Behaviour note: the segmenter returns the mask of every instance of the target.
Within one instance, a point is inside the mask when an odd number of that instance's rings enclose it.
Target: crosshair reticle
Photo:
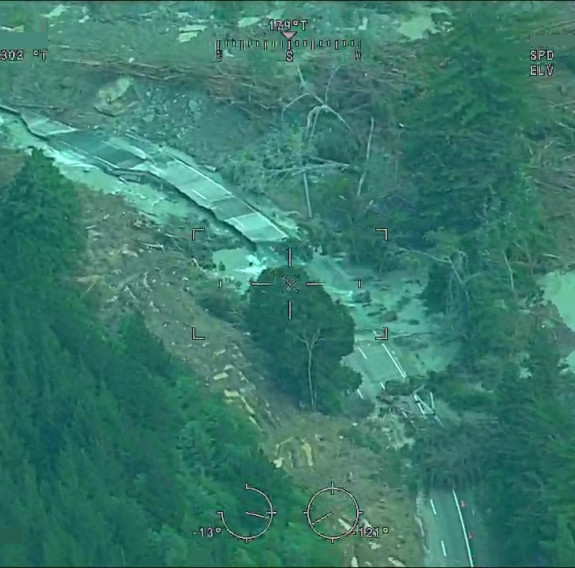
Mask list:
[[[347,490],[343,488],[335,486],[333,482],[329,486],[318,491],[312,496],[304,512],[311,529],[319,536],[324,539],[330,540],[332,544],[337,540],[348,536],[355,533],[361,517],[363,513],[355,497]],[[341,519],[351,528],[337,534],[334,528],[328,527],[323,523],[329,519],[335,522]]]
[[[285,292],[292,290],[293,291],[299,294],[299,290],[295,285],[297,278],[298,277],[288,278],[284,276],[282,278],[285,284],[284,291]]]
[[[297,282],[297,277],[292,277],[282,276],[281,281],[284,285],[283,292],[299,294],[299,289],[296,284]],[[292,321],[293,311],[293,301],[288,298],[287,307],[287,312],[288,320]],[[288,268],[293,267],[293,252],[291,246],[287,250],[287,260]],[[248,283],[252,286],[271,286],[275,285],[275,282],[267,282],[251,281]],[[311,287],[318,286],[323,286],[323,283],[318,281],[305,282],[305,286]]]
[[[290,277],[283,275],[282,280],[284,286],[283,291],[289,293],[299,294],[299,289],[297,286],[297,277]],[[377,340],[384,341],[388,339],[389,331],[387,327],[383,327],[383,331],[374,338]],[[375,232],[383,235],[383,240],[387,241],[388,237],[388,227],[375,227]],[[206,231],[205,227],[194,227],[191,231],[191,237],[194,242],[198,234]],[[288,299],[287,304],[287,316],[289,321],[292,321],[293,311],[293,303],[292,299]],[[250,286],[272,286],[276,283],[274,282],[249,281]],[[291,246],[287,250],[287,261],[288,267],[293,267],[293,251]],[[309,281],[304,283],[306,287],[321,287],[325,285],[319,281]],[[192,326],[192,341],[202,341],[206,338],[196,334],[196,328]],[[362,279],[355,279],[358,289],[362,289]],[[222,278],[218,279],[218,288],[222,288]]]

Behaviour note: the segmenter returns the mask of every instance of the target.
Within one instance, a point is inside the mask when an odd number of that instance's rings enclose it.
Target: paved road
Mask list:
[[[402,353],[399,347],[394,346],[392,336],[386,341],[379,341],[375,339],[385,324],[370,312],[373,308],[365,307],[352,303],[353,293],[357,292],[356,275],[347,274],[345,268],[329,257],[315,256],[311,262],[306,264],[306,268],[311,277],[324,283],[325,290],[331,295],[349,306],[356,325],[355,349],[346,359],[346,363],[362,374],[362,383],[358,391],[358,396],[373,400],[382,390],[384,383],[389,380],[405,380],[408,375],[403,364],[411,372],[414,365],[406,353]],[[469,508],[461,506],[451,491],[434,490],[425,501],[423,514],[427,535],[427,545],[429,549],[426,562],[428,566],[439,566],[454,567],[480,565],[477,561],[469,561],[476,552],[466,534],[470,529],[466,526]],[[286,262],[281,255],[269,254],[263,262],[270,264]],[[257,272],[260,268],[255,265],[251,268]],[[230,263],[226,260],[226,266]]]
[[[482,521],[475,509],[472,495],[468,492],[456,493],[450,490],[434,489],[425,500],[423,515],[428,537],[427,542],[427,566],[453,567],[490,566],[490,541]],[[380,393],[386,380],[393,379],[401,379],[405,373],[398,359],[399,355],[388,342],[375,341],[367,338],[358,340],[354,351],[347,359],[347,364],[362,373],[363,381],[358,394],[363,397],[372,399]]]
[[[470,557],[472,553],[467,536],[467,526],[464,530],[464,522],[460,514],[461,508],[457,506],[453,491],[434,489],[426,499],[424,515],[428,531],[428,540],[427,545],[429,549],[428,560],[428,565],[435,566],[458,567],[462,566],[466,567],[473,566]],[[457,500],[461,499],[457,494]]]
[[[496,550],[497,544],[492,537],[487,531],[484,521],[475,506],[473,495],[468,491],[460,491],[458,495],[463,506],[461,509],[465,524],[468,532],[469,542],[475,565],[485,567],[499,565],[496,560],[497,554]]]
[[[393,354],[384,341],[378,341],[374,339],[376,333],[370,338],[356,340],[355,351],[345,359],[346,363],[355,370],[361,372],[363,381],[358,391],[358,395],[362,398],[370,399],[374,400],[378,394],[382,392],[385,382],[391,379],[402,381],[404,370],[394,357],[392,360]]]

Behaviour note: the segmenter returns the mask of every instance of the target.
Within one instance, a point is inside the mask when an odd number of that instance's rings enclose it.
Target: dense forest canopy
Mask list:
[[[215,395],[209,393],[193,375],[193,371],[168,355],[159,341],[149,333],[140,313],[126,313],[117,336],[106,330],[94,309],[86,304],[69,277],[82,260],[81,208],[74,186],[62,177],[48,158],[35,150],[8,186],[1,188],[0,231],[0,480],[2,515],[0,523],[0,566],[321,566],[338,564],[337,547],[323,546],[300,519],[307,499],[286,474],[275,468],[259,450],[259,434],[252,425]],[[249,547],[225,533],[215,536],[213,541],[196,535],[200,526],[218,526],[217,510],[226,510],[228,521],[240,530],[247,528],[243,511],[252,506],[243,485],[248,481],[268,489],[279,512],[273,531]]]

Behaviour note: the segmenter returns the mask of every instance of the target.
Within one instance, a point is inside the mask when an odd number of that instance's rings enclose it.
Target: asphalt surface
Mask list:
[[[468,532],[468,540],[474,561],[475,565],[485,567],[499,565],[496,558],[497,554],[496,552],[497,544],[488,533],[484,521],[475,506],[473,495],[468,491],[460,491],[458,495],[461,501],[464,505],[461,509],[463,518]]]
[[[452,491],[434,489],[426,499],[425,508],[425,514],[428,533],[428,565],[435,566],[457,567],[462,566],[466,567],[474,565],[469,560],[469,553],[471,549],[466,547],[469,543],[467,533],[469,528],[463,525],[460,515],[461,507],[458,508]],[[458,494],[458,501],[462,500]]]
[[[397,360],[392,359],[393,354],[385,341],[375,340],[375,332],[373,337],[369,339],[357,340],[355,347],[354,352],[347,357],[345,361],[349,366],[362,374],[363,381],[358,391],[358,395],[362,398],[374,400],[378,394],[382,392],[385,383],[389,380],[402,380],[402,375],[403,369]]]

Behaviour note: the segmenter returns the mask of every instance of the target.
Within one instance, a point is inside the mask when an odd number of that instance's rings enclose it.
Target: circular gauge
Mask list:
[[[330,486],[318,491],[312,496],[304,513],[312,530],[319,536],[334,543],[335,541],[350,535],[354,533],[363,514],[356,499],[350,492],[343,488],[337,487],[332,482]],[[331,524],[337,519],[346,527],[344,532],[336,533],[334,527],[329,527],[326,521],[329,519],[333,520]]]
[[[264,492],[246,483],[244,489],[253,493],[254,499],[254,510],[245,511],[245,516],[249,519],[248,523],[250,526],[250,534],[246,535],[239,534],[233,530],[227,525],[224,512],[220,511],[217,512],[224,528],[234,537],[247,543],[264,535],[271,525],[274,517],[277,513],[274,509],[270,499]]]

